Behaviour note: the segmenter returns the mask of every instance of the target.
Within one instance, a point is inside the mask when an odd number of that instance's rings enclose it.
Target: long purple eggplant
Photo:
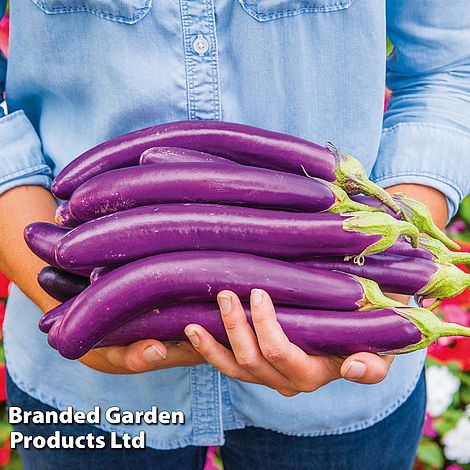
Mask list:
[[[59,351],[67,358],[78,358],[108,334],[129,320],[156,307],[177,302],[193,302],[213,300],[219,291],[232,288],[242,299],[247,299],[254,287],[267,289],[275,303],[304,307],[340,310],[370,309],[398,304],[383,295],[375,282],[346,274],[316,270],[286,262],[244,254],[212,251],[203,253],[199,252],[171,253],[149,257],[120,267],[98,279],[79,295],[65,315],[60,328]]]
[[[296,263],[309,267],[333,271],[339,271],[364,277],[373,280],[378,283],[382,290],[386,292],[410,295],[414,295],[420,298],[445,298],[454,297],[470,287],[470,275],[452,265],[436,263],[426,259],[393,255],[380,254],[368,256],[363,265],[359,266],[351,261],[345,261],[340,257],[310,258],[296,261]]]
[[[385,211],[391,215],[398,219],[407,221],[415,225],[421,233],[425,233],[440,241],[449,248],[456,250],[460,250],[460,246],[437,227],[433,221],[431,213],[425,204],[408,197],[401,193],[396,193],[391,196],[401,210],[399,214],[395,214],[383,204],[373,197],[362,195],[355,195],[350,198],[359,203]]]
[[[51,188],[54,195],[62,199],[68,199],[76,188],[92,177],[113,169],[137,165],[141,154],[151,147],[161,146],[186,148],[220,156],[239,163],[298,174],[305,174],[338,184],[349,194],[363,193],[376,197],[398,213],[398,208],[387,192],[369,180],[361,164],[353,157],[340,151],[332,144],[323,147],[303,139],[246,125],[219,121],[200,121],[182,121],[154,126],[132,132],[103,143],[89,150],[77,158],[64,168],[55,179]]]
[[[209,204],[171,204],[140,207],[105,216],[82,224],[63,237],[56,247],[56,260],[65,270],[119,264],[160,253],[190,250],[221,250],[256,254],[269,257],[282,258],[322,255],[350,255],[360,260],[366,255],[382,251],[393,244],[399,235],[404,233],[417,241],[418,230],[408,222],[397,221],[383,212],[361,212],[348,214],[314,213],[308,214]]]
[[[416,308],[388,308],[363,312],[328,311],[302,309],[281,306],[277,309],[277,318],[288,338],[307,353],[315,355],[350,355],[358,352],[387,353],[397,354],[410,352],[424,348],[442,336],[470,336],[470,329],[456,324],[442,322],[428,310]],[[147,312],[122,325],[99,342],[96,347],[126,345],[142,339],[156,339],[162,341],[188,341],[183,329],[189,324],[198,324],[204,327],[220,342],[230,345],[217,305],[213,303],[198,303],[196,304],[170,305]],[[54,348],[60,345],[61,324],[52,322],[53,326],[49,333],[49,342]],[[249,322],[252,324],[249,308],[245,306]],[[62,320],[55,318],[54,322]]]
[[[48,263],[53,266],[57,266],[55,259],[55,247],[59,240],[70,230],[50,223],[40,222],[36,222],[28,225],[24,230],[24,238],[30,250],[37,256]]]
[[[65,301],[61,304],[47,312],[46,314],[42,316],[39,322],[39,328],[41,332],[48,333],[53,325],[57,321],[62,319],[65,314],[71,306],[74,301],[76,297],[71,298]]]
[[[140,165],[168,163],[182,163],[191,162],[193,163],[202,162],[227,163],[232,165],[236,163],[222,157],[194,150],[175,147],[152,147],[142,153],[139,160]]]
[[[24,238],[30,250],[37,256],[50,265],[57,268],[62,268],[57,263],[55,255],[55,250],[58,243],[64,235],[68,233],[69,229],[49,223],[41,222],[36,222],[28,225],[24,230]],[[89,276],[92,269],[89,268],[81,269],[70,268],[65,270],[69,272],[80,275]]]
[[[184,163],[138,166],[113,170],[91,178],[75,190],[70,199],[68,208],[73,217],[84,222],[101,216],[136,207],[166,203],[214,203],[306,212],[343,212],[368,211],[369,207],[352,201],[342,189],[335,185],[321,180],[267,169],[238,165],[235,172],[232,165],[199,162],[196,166],[190,163]]]
[[[55,299],[63,302],[77,295],[84,290],[90,283],[89,278],[72,274],[51,266],[47,266],[42,269],[38,275],[38,282],[42,289],[49,295]]]
[[[70,211],[69,205],[69,201],[65,201],[58,206],[55,212],[55,220],[56,224],[63,227],[72,228],[79,226],[81,222],[73,217]]]

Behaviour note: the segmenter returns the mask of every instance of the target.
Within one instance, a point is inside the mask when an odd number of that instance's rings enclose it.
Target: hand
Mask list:
[[[106,373],[113,374],[133,374],[176,367],[191,366],[203,363],[205,360],[201,355],[194,350],[180,347],[178,343],[164,343],[154,340],[142,340],[127,346],[119,346],[100,348],[91,351],[84,356],[80,360],[83,364],[95,370]]]
[[[294,396],[301,392],[312,392],[334,380],[341,378],[364,384],[373,384],[382,381],[386,376],[393,357],[389,356],[380,357],[370,353],[358,353],[346,358],[335,356],[309,356],[287,338],[276,318],[275,309],[269,296],[265,291],[253,289],[250,301],[254,332],[249,324],[242,305],[237,295],[230,291],[223,291],[217,296],[222,317],[232,350],[219,343],[201,325],[191,324],[184,329],[192,345],[180,345],[189,351],[194,350],[226,376],[247,382],[265,385],[286,396]]]
[[[205,362],[204,358],[194,350],[192,351],[182,348],[176,343],[164,343],[154,340],[142,340],[127,346],[120,346],[100,348],[91,351],[84,356],[80,360],[84,365],[98,371],[111,374],[130,374],[141,373],[150,371],[175,367],[196,365]],[[44,294],[44,298],[41,297],[41,305],[45,305],[42,309],[45,313],[61,303]]]

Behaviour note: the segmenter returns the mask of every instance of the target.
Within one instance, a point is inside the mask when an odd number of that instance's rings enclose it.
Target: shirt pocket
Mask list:
[[[52,15],[57,14],[84,13],[89,13],[107,20],[130,24],[136,23],[144,17],[149,11],[152,5],[152,0],[32,0],[35,5],[41,9],[44,13]]]
[[[332,12],[349,8],[355,0],[239,0],[240,4],[247,13],[258,21],[267,21],[285,17],[293,16],[306,13],[323,13]]]

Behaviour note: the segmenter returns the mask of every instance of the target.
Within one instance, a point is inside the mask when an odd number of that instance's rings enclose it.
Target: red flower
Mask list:
[[[8,54],[8,48],[9,26],[9,20],[8,16],[5,16],[0,22],[0,51],[6,58]]]
[[[0,365],[0,402],[5,402],[7,397],[6,390],[6,368],[5,364],[1,364],[3,365]]]
[[[3,325],[5,314],[5,304],[4,302],[0,300],[0,340],[2,336],[2,332],[1,330]]]
[[[4,297],[4,298],[8,296],[8,290],[10,282],[8,278],[4,275],[1,272],[0,274],[0,298]]]
[[[453,362],[458,363],[463,370],[470,370],[470,338],[452,337],[441,338],[434,344],[429,346],[428,355],[443,363]],[[439,309],[446,321],[460,324],[466,326],[470,326],[470,313],[462,306],[446,302]]]

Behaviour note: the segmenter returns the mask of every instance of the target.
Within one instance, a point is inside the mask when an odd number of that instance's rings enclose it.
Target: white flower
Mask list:
[[[460,464],[466,464],[470,463],[470,417],[466,412],[459,420],[454,428],[448,432],[447,432],[442,441],[444,445],[444,454],[448,460],[453,460]]]
[[[427,411],[433,418],[442,415],[448,408],[452,402],[453,394],[458,391],[460,387],[460,380],[451,373],[446,367],[431,366],[426,369],[427,402]]]

